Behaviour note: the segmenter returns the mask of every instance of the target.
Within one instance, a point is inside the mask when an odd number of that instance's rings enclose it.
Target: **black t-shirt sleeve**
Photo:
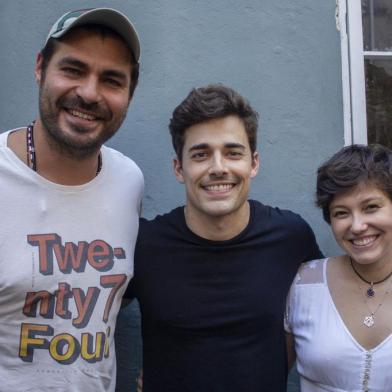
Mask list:
[[[146,230],[146,226],[147,220],[144,218],[139,218],[139,230],[137,240],[135,247],[134,260],[134,274],[130,281],[126,290],[123,296],[123,298],[130,300],[137,298],[137,277],[141,274],[140,267],[141,260],[143,259],[143,245],[145,242],[146,234],[147,236]]]
[[[307,254],[304,261],[308,261],[313,260],[324,258],[324,256],[320,249],[316,240],[315,234],[310,226],[307,222],[305,222],[306,226],[307,238]]]

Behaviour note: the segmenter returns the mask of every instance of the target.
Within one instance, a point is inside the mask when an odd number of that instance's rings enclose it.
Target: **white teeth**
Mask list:
[[[215,184],[217,185],[213,185],[205,186],[205,189],[209,191],[214,191],[219,192],[228,190],[232,188],[234,186],[231,184]]]
[[[361,238],[351,240],[353,241],[351,242],[355,245],[359,246],[363,246],[367,245],[375,240],[377,236],[373,235],[374,236],[369,236]]]
[[[96,119],[95,116],[84,113],[74,110],[69,110],[69,113],[76,117],[78,117],[87,120],[91,121]]]

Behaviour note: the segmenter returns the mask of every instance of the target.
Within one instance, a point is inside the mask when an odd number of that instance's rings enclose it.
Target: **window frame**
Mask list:
[[[342,73],[343,104],[344,120],[344,139],[345,145],[354,144],[368,144],[367,127],[366,103],[365,70],[364,65],[365,59],[392,59],[392,52],[382,51],[363,51],[362,7],[361,0],[337,0],[337,16],[340,33],[341,43]],[[371,7],[374,0],[369,0]]]

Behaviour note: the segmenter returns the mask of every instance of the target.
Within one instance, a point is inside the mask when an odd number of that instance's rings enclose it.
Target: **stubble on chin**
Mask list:
[[[103,144],[113,136],[124,120],[126,116],[126,110],[123,111],[116,122],[112,124],[111,129],[104,129],[94,138],[82,137],[87,133],[85,129],[74,127],[73,131],[75,135],[80,134],[81,138],[69,136],[61,127],[59,123],[59,116],[63,106],[61,99],[57,102],[51,102],[49,98],[50,92],[46,90],[45,86],[41,84],[39,95],[39,107],[40,119],[43,127],[44,135],[46,141],[50,147],[62,155],[78,160],[83,160],[97,153]],[[103,119],[108,118],[110,113],[101,114]]]

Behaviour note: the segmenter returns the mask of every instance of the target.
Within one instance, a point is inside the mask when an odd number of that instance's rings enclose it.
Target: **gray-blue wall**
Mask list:
[[[320,163],[343,145],[343,128],[340,41],[335,21],[335,0],[115,0],[108,1],[41,0],[0,0],[0,58],[1,78],[0,101],[0,130],[27,125],[35,117],[37,110],[37,90],[33,75],[35,58],[52,23],[66,10],[98,6],[107,6],[116,8],[128,15],[136,25],[142,44],[141,77],[128,116],[121,130],[109,144],[133,158],[143,170],[146,182],[144,205],[144,216],[151,217],[184,202],[184,193],[181,185],[177,184],[171,170],[172,151],[167,126],[173,108],[184,98],[191,88],[214,82],[221,82],[230,85],[247,97],[261,116],[258,147],[261,154],[261,171],[253,183],[251,196],[264,202],[297,211],[309,221],[315,231],[322,250],[327,254],[334,254],[338,252],[327,225],[322,222],[320,213],[313,205],[315,182],[315,170]],[[124,350],[129,341],[128,323],[138,324],[134,309],[128,309],[121,314],[117,335],[122,347],[122,358],[134,358],[140,343],[135,339],[132,348]],[[127,374],[130,366],[136,367],[134,362],[120,370]],[[127,381],[122,377],[122,390],[126,390]],[[130,334],[137,336],[138,331],[135,327]]]

